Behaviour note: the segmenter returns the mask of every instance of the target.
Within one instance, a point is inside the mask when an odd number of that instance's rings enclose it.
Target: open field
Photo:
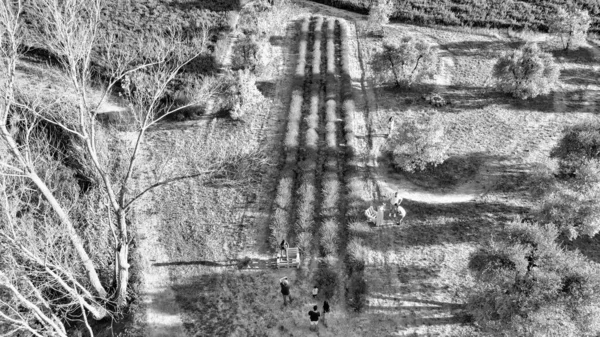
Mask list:
[[[385,38],[395,40],[408,36],[424,39],[438,47],[442,70],[431,80],[408,88],[377,84],[369,62],[383,46],[383,40],[367,33],[366,16],[305,0],[281,1],[271,7],[241,10],[238,1],[113,1],[105,13],[112,30],[134,28],[156,32],[169,23],[193,34],[204,23],[211,23],[211,41],[197,69],[189,69],[187,76],[221,76],[213,61],[220,47],[227,59],[243,33],[236,22],[260,26],[259,43],[264,62],[256,76],[256,100],[239,120],[222,113],[201,114],[192,118],[169,119],[149,129],[139,157],[140,167],[133,173],[134,189],[174,176],[182,176],[144,195],[131,211],[133,284],[132,321],[125,318],[115,330],[104,326],[97,336],[196,336],[487,336],[468,313],[465,305],[474,292],[483,288],[468,268],[470,255],[499,235],[508,223],[540,207],[535,192],[539,187],[541,172],[558,167],[550,155],[566,126],[600,121],[600,44],[593,39],[574,52],[560,52],[556,42],[544,33],[521,33],[486,28],[426,27],[400,23],[384,24]],[[441,2],[408,1],[401,4],[395,19],[404,22],[482,26],[486,20],[499,27],[529,27],[543,30],[550,2],[530,1],[513,2],[505,17],[468,0]],[[560,83],[552,94],[527,100],[518,100],[496,90],[491,70],[499,54],[534,40],[552,53],[560,66]],[[441,165],[416,173],[402,172],[393,166],[388,147],[388,119],[393,116],[397,125],[435,114],[445,128],[444,142],[449,148],[449,158]],[[18,66],[22,88],[54,95],[63,92],[60,70],[27,61]],[[400,192],[407,215],[399,226],[376,227],[365,220],[365,209],[383,204],[395,190]],[[273,269],[270,265],[282,239],[299,248],[303,258],[298,269]],[[593,262],[600,263],[600,243],[597,238],[582,238],[565,244],[566,249],[578,249]],[[309,330],[308,311],[317,303],[320,311],[325,299],[333,307],[317,333]],[[278,282],[283,275],[290,278],[293,302],[284,307]],[[364,11],[367,0],[331,1],[317,1]],[[452,104],[434,108],[422,97],[435,92]],[[125,129],[111,128],[123,144],[133,144],[134,135]],[[315,300],[310,292],[315,284],[321,289]],[[577,0],[599,14],[599,7]],[[107,109],[122,103],[115,98]],[[593,27],[600,31],[597,15]]]
[[[174,214],[162,235],[171,261],[154,262],[154,268],[168,269],[185,336],[212,332],[218,335],[310,335],[306,314],[313,302],[308,296],[321,261],[339,275],[332,302],[334,309],[327,328],[321,327],[320,335],[347,336],[383,335],[482,336],[465,314],[464,305],[471,292],[479,287],[467,269],[468,255],[502,229],[505,223],[537,206],[528,189],[536,183],[534,172],[541,165],[555,165],[547,158],[565,125],[596,120],[594,98],[598,92],[594,64],[597,50],[590,46],[585,53],[557,56],[562,65],[561,90],[551,96],[521,102],[494,91],[490,77],[494,54],[525,43],[522,38],[505,36],[497,31],[471,33],[394,24],[385,27],[388,36],[414,35],[438,44],[444,60],[444,71],[430,84],[408,90],[374,86],[367,61],[382,42],[363,33],[361,19],[349,27],[347,60],[343,58],[340,38],[334,38],[336,59],[331,69],[328,60],[328,16],[322,21],[300,15],[290,20],[286,59],[289,76],[276,97],[281,101],[271,132],[277,131],[284,145],[280,172],[263,176],[264,185],[257,194],[264,206],[256,209],[262,216],[236,235],[229,224],[240,223],[239,201],[246,197],[235,187],[190,183],[172,185],[169,195],[159,196],[155,203],[165,205],[161,214]],[[406,176],[395,172],[388,165],[388,159],[381,155],[389,115],[404,121],[439,109],[448,130],[446,137],[452,153],[449,164],[430,174]],[[285,233],[293,246],[301,243],[302,232],[313,237],[304,248],[305,261],[300,271],[237,270],[244,255],[255,261],[266,260]],[[365,223],[361,211],[382,201],[392,190],[401,190],[408,215],[401,227],[376,229]],[[327,213],[337,208],[323,206],[332,195],[318,187],[330,181],[346,185],[337,213]],[[295,303],[287,308],[282,307],[277,281],[283,275],[290,276]],[[338,251],[327,248],[323,226],[328,219],[339,221]],[[449,107],[435,109],[420,99],[423,93],[436,92],[454,103]],[[344,103],[344,95],[329,94],[330,86],[351,89],[354,103]],[[368,292],[361,298],[351,296],[357,282],[351,275],[366,282]],[[250,240],[241,249],[231,245],[231,237],[245,237]],[[196,213],[178,214],[173,205],[188,205]],[[361,314],[352,313],[351,307],[363,301]],[[314,170],[313,158],[318,166],[314,176],[306,176],[306,169]],[[320,25],[322,41],[316,44],[315,31]],[[217,123],[214,131],[229,132]],[[366,165],[375,157],[379,167]],[[321,55],[322,63],[314,63],[314,55]],[[346,124],[331,124],[335,119],[346,120]],[[319,7],[308,6],[305,10],[319,12]],[[299,208],[315,215],[312,221]],[[535,35],[529,38],[546,40],[544,35]],[[344,164],[344,171],[332,168]],[[322,117],[311,117],[318,110]],[[352,15],[341,11],[339,17]]]

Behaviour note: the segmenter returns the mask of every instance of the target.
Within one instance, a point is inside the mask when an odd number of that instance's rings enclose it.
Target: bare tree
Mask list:
[[[5,173],[23,176],[40,191],[60,220],[87,273],[87,278],[95,294],[91,296],[84,286],[70,286],[69,292],[74,298],[87,300],[80,304],[90,311],[94,308],[86,306],[87,301],[97,297],[106,300],[113,300],[120,306],[126,305],[129,276],[129,246],[128,213],[136,200],[152,189],[179,178],[186,178],[214,172],[211,168],[177,177],[167,178],[135,192],[132,177],[137,167],[137,159],[147,130],[170,114],[190,106],[205,97],[198,97],[182,106],[176,106],[174,102],[165,98],[171,84],[183,67],[203,51],[207,36],[205,31],[182,44],[182,34],[167,30],[163,36],[148,36],[135,41],[126,41],[114,34],[100,34],[100,21],[101,1],[73,0],[58,1],[44,0],[26,3],[26,12],[37,25],[28,27],[33,37],[60,60],[62,69],[70,83],[70,90],[67,94],[78,98],[74,113],[67,113],[50,104],[39,106],[20,101],[15,97],[16,83],[15,78],[22,27],[23,2],[19,1],[1,1],[0,9],[4,56],[7,61],[3,64],[7,78],[4,84],[0,104],[0,137],[11,155],[9,160],[1,162]],[[114,237],[114,293],[110,297],[100,281],[97,270],[76,229],[76,222],[36,170],[33,153],[27,145],[36,119],[53,124],[69,133],[82,144],[82,151],[101,182],[113,217],[108,222]],[[105,96],[111,94],[120,82],[130,82],[125,94],[134,122],[135,141],[127,151],[126,163],[122,174],[112,172],[110,158],[98,149],[98,108]],[[99,102],[90,98],[89,89],[92,73],[92,64],[100,65],[109,81]],[[16,108],[25,111],[24,118],[29,118],[24,140],[18,143],[9,127],[11,114]],[[45,273],[58,275],[54,280],[65,289],[78,281],[68,273],[60,273],[44,267]],[[100,318],[107,313],[98,311],[94,318]],[[28,257],[34,263],[38,263],[34,255]],[[10,242],[10,236],[4,238]],[[10,244],[18,245],[17,241]]]

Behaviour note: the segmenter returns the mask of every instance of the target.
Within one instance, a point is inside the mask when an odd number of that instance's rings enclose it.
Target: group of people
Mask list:
[[[314,305],[312,310],[309,311],[308,314],[310,322],[310,330],[318,330],[318,324],[321,317],[324,325],[326,326],[325,315],[330,312],[330,305],[328,301],[324,300],[322,308],[322,314],[318,309],[318,305]],[[293,300],[290,294],[290,283],[287,277],[287,275],[279,280],[281,291],[283,298],[284,306],[287,305],[288,299],[290,304],[294,301]],[[312,295],[313,299],[316,299],[319,291],[317,284],[312,289]]]

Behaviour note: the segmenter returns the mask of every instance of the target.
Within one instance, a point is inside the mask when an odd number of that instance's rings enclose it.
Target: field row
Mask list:
[[[548,31],[548,23],[552,21],[552,17],[556,12],[556,5],[566,6],[565,2],[560,0],[496,1],[462,0],[439,1],[431,0],[409,0],[396,3],[395,10],[392,19],[398,21],[428,25],[433,24],[484,27],[507,28],[511,27],[518,29],[526,28],[543,31]],[[368,0],[311,0],[324,4],[353,11],[364,14],[368,14],[370,4],[374,1]],[[600,33],[600,3],[595,0],[575,0],[571,2],[576,7],[588,10],[592,18],[592,25],[589,32]]]
[[[330,279],[346,279],[338,273],[355,273],[354,278],[361,278],[356,268],[349,267],[345,248],[348,241],[348,216],[355,217],[357,210],[345,206],[346,200],[344,184],[350,184],[355,177],[350,172],[356,172],[356,139],[353,129],[354,103],[351,79],[349,71],[349,41],[348,25],[345,21],[315,16],[302,19],[299,35],[298,54],[284,144],[285,158],[279,181],[271,225],[271,243],[274,248],[285,238],[293,246],[300,246],[306,261],[316,254],[328,263],[321,264],[315,277],[329,298],[334,295],[337,284]],[[350,176],[346,176],[343,172],[349,172]],[[352,214],[345,214],[349,210]]]

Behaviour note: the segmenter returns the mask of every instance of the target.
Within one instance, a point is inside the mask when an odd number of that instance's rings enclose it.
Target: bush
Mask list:
[[[539,49],[538,45],[534,43],[530,43],[521,48],[510,53],[504,54],[496,63],[493,70],[493,74],[496,79],[499,89],[521,99],[525,99],[547,94],[553,89],[558,80],[560,72],[558,67],[555,63],[551,54],[543,52]]]
[[[321,263],[318,268],[315,277],[315,284],[319,287],[319,292],[323,298],[327,299],[331,299],[336,295],[336,291],[338,286],[338,274],[331,270],[331,266],[326,263]]]
[[[444,162],[448,157],[447,151],[448,147],[445,141],[445,127],[438,114],[424,115],[418,118],[404,122],[392,138],[388,140],[387,146],[392,156],[394,164],[401,169],[407,172],[412,172],[425,169],[428,166],[435,166]]]
[[[338,223],[332,220],[327,220],[329,221],[324,222],[321,228],[321,244],[324,250],[327,255],[335,255],[337,250],[338,236],[339,238],[338,231]]]
[[[256,78],[252,72],[248,69],[243,70],[237,70],[234,81],[234,91],[231,96],[233,100],[233,107],[231,111],[231,117],[235,120],[241,120],[247,112],[257,108],[259,104],[263,103],[264,98],[256,86]]]
[[[346,300],[347,298],[347,304],[350,308],[356,312],[361,312],[365,307],[367,305],[366,296],[368,292],[368,286],[366,281],[364,278],[364,265],[361,264],[354,267],[354,271],[350,278],[347,289]]]
[[[232,52],[231,63],[232,68],[237,69],[249,69],[253,72],[256,67],[259,60],[257,56],[259,51],[259,45],[257,40],[257,36],[253,35],[245,35],[234,44]]]
[[[558,144],[552,151],[550,157],[558,159],[560,175],[564,177],[572,177],[582,164],[590,159],[600,159],[600,125],[595,123],[591,124],[588,123],[572,126],[564,130],[563,135]]]
[[[506,227],[500,242],[493,242],[473,254],[470,259],[469,266],[479,280],[487,284],[469,299],[467,309],[484,329],[494,330],[500,328],[510,335],[517,331],[519,336],[539,336],[553,325],[545,320],[549,317],[562,319],[561,325],[568,326],[580,336],[598,334],[600,328],[589,326],[589,311],[581,311],[582,307],[596,306],[600,303],[597,291],[599,283],[594,275],[598,272],[597,267],[579,253],[562,249],[557,242],[559,231],[551,225],[543,227],[514,222]]]
[[[405,85],[410,86],[426,78],[432,78],[440,70],[440,63],[438,55],[438,50],[432,45],[422,40],[411,37],[405,37],[399,42],[389,40],[384,42],[383,50],[373,55],[371,62],[371,67],[376,76],[375,80],[379,83],[387,82],[394,80],[397,86]]]
[[[585,42],[587,34],[591,24],[591,19],[588,11],[575,9],[566,10],[562,7],[557,7],[557,13],[555,18],[550,23],[550,32],[556,34],[560,39],[563,46],[564,50],[568,50],[575,49]]]

